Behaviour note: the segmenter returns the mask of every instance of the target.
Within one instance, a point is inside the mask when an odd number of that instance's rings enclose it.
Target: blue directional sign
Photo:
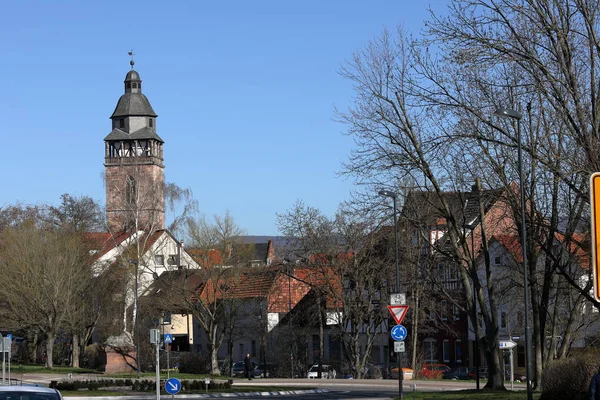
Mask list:
[[[12,334],[7,334],[6,337],[12,340],[13,337]]]
[[[164,333],[163,338],[164,343],[169,344],[173,342],[173,335],[171,334],[165,334]]]
[[[391,333],[391,337],[396,341],[402,341],[406,339],[407,335],[407,329],[402,325],[397,325],[392,328]]]
[[[176,378],[169,378],[165,383],[165,390],[168,394],[172,394],[173,395],[178,393],[181,389],[181,382]]]

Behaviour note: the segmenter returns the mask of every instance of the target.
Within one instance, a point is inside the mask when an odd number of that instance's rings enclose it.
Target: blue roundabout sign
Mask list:
[[[407,335],[407,329],[402,325],[397,325],[392,328],[391,333],[391,337],[396,341],[402,341],[406,339]]]

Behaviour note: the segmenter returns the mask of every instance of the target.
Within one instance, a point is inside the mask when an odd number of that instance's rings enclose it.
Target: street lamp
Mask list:
[[[476,271],[475,258],[474,235],[474,231],[476,226],[471,224],[466,224],[462,227],[471,231],[471,252],[472,256],[471,259],[473,271],[473,313],[474,317],[473,322],[473,327],[475,339],[474,344],[474,360],[476,379],[476,389],[479,390],[480,388],[479,360],[479,340],[477,331],[478,329],[477,299],[477,293],[475,287],[475,277]]]
[[[399,292],[400,283],[399,270],[398,245],[398,229],[397,225],[398,221],[397,214],[397,196],[394,192],[387,190],[380,190],[378,194],[385,197],[389,197],[393,199],[394,232],[395,254],[396,280],[396,292]],[[402,399],[403,397],[403,375],[401,367],[401,353],[398,353],[396,359],[397,357],[398,376],[399,384],[399,398]]]
[[[290,265],[291,261],[287,264],[288,282],[288,329],[290,337],[292,337],[292,342],[290,348],[290,353],[291,375],[291,379],[294,379],[294,354],[293,349],[294,343],[292,327],[291,314],[292,305],[291,294],[291,276],[292,270]]]
[[[498,108],[493,114],[503,118],[509,118],[517,121],[518,162],[518,169],[520,184],[520,198],[521,220],[521,238],[524,282],[525,321],[525,346],[526,368],[527,390],[527,399],[532,400],[531,369],[531,352],[529,328],[529,292],[528,285],[526,239],[526,227],[524,185],[522,159],[521,130],[520,121],[523,115],[518,111],[506,108]]]

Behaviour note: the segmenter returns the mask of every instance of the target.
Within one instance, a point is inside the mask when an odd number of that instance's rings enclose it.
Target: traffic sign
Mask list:
[[[591,243],[592,253],[593,278],[594,293],[596,301],[600,301],[600,256],[598,253],[600,249],[600,173],[598,172],[591,175],[590,180],[591,227],[592,237]]]
[[[172,394],[173,395],[178,393],[181,389],[181,385],[180,381],[176,378],[169,378],[165,383],[165,390],[168,394]]]
[[[171,334],[165,334],[164,333],[163,338],[164,343],[169,344],[173,342],[173,335]]]
[[[396,341],[402,341],[406,339],[407,335],[407,331],[405,327],[401,325],[397,325],[392,328],[391,332],[391,337]]]
[[[390,304],[393,305],[402,305],[406,304],[406,297],[405,293],[394,293],[390,295]]]
[[[397,324],[401,324],[404,318],[409,307],[410,306],[404,305],[387,305],[388,309],[392,315]]]
[[[500,340],[499,343],[499,349],[501,349],[505,350],[511,349],[517,346],[517,343],[511,340]]]
[[[394,344],[394,352],[398,353],[403,352],[405,352],[405,342],[403,341],[395,341]]]

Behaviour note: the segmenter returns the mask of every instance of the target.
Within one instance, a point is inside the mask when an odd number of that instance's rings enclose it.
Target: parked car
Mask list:
[[[246,377],[244,361],[238,361],[233,364],[232,371],[232,376],[237,377]],[[253,371],[256,366],[256,362],[251,362],[251,370]]]
[[[328,365],[321,365],[321,378],[324,379],[335,379],[337,374],[335,369],[332,366]],[[313,365],[309,370],[307,374],[307,378],[318,378],[319,365]]]
[[[402,368],[403,374],[403,378],[404,380],[408,380],[413,379],[414,375],[414,370],[410,368],[406,368],[404,367]],[[391,369],[390,374],[390,378],[393,379],[397,380],[399,378],[398,375],[398,369],[399,368],[395,367]]]
[[[476,368],[462,367],[458,367],[447,371],[443,373],[443,379],[462,380],[466,380],[471,379],[474,374]]]
[[[479,370],[479,378],[482,379],[488,379],[488,368],[486,367],[480,367]],[[469,378],[468,379],[476,380],[477,379],[476,370],[475,368],[471,368],[471,370],[468,375],[469,375]]]
[[[479,370],[479,375],[480,379],[488,379],[488,368],[486,367],[480,367]]]
[[[515,370],[513,375],[514,379],[514,382],[526,382],[526,375],[520,373],[516,371]],[[504,377],[505,381],[509,381],[511,380],[510,371],[511,370],[507,369],[506,368]]]
[[[265,364],[263,363],[259,363],[254,369],[254,377],[259,378],[272,378],[277,376],[277,366],[278,365],[269,363]]]
[[[380,363],[376,364],[376,366],[381,372],[382,378],[385,379],[391,379],[391,370],[396,367],[397,364],[388,362],[389,363]]]
[[[28,400],[32,399],[49,400],[63,400],[61,393],[56,389],[37,386],[0,386],[0,398],[14,400]]]
[[[423,378],[430,379],[441,379],[446,371],[450,370],[449,366],[445,364],[424,364],[419,372],[419,376]]]
[[[382,366],[378,365],[370,364],[366,364],[363,369],[362,376],[366,379],[382,379],[383,375]]]

